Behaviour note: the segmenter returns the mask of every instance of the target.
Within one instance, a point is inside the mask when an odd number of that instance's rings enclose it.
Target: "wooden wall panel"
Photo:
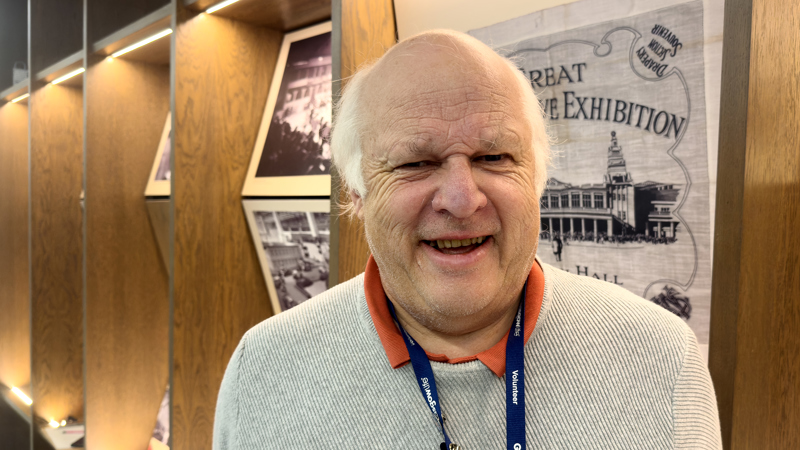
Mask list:
[[[341,73],[343,88],[346,84],[346,80],[355,73],[360,66],[373,61],[384,54],[388,49],[396,43],[396,33],[392,0],[341,0]],[[346,281],[363,272],[370,253],[360,221],[343,216],[338,219],[339,240],[338,245],[338,283]],[[345,192],[340,192],[340,198],[343,203],[349,195]]]
[[[86,80],[86,298],[86,447],[111,450],[141,450],[147,447],[169,376],[169,292],[168,279],[148,217],[144,193],[169,107],[169,68],[165,66],[118,60],[100,60],[88,69]]]
[[[747,133],[739,288],[738,345],[732,444],[733,449],[800,449],[800,232],[800,89],[800,3],[771,0],[753,0]]]
[[[18,386],[29,393],[30,371],[30,321],[28,235],[28,108],[26,104],[9,104],[0,107],[0,312],[0,381],[7,386]]]
[[[715,222],[710,334],[708,366],[711,373],[717,398],[724,448],[730,448],[734,398],[734,382],[736,367],[738,306],[739,292],[739,266],[741,258],[742,214],[747,126],[747,115],[750,55],[750,37],[752,0],[729,0],[725,3],[723,44],[718,165]]]
[[[31,157],[31,297],[32,398],[35,413],[46,419],[62,420],[71,415],[79,419],[83,419],[83,363],[82,352],[83,330],[82,279],[82,215],[79,198],[82,185],[83,121],[83,90],[70,87],[48,85],[34,91],[30,99],[31,117],[30,133]]]
[[[282,36],[279,32],[209,15],[197,15],[181,9],[179,13],[176,39],[174,105],[174,165],[172,194],[174,201],[174,288],[172,430],[172,448],[179,450],[211,449],[212,427],[218,390],[230,356],[245,331],[271,315],[270,302],[241,205],[241,191],[263,111]]]

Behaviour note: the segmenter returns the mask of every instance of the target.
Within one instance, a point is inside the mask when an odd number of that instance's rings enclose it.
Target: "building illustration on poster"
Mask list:
[[[711,268],[708,157],[705,102],[703,2],[695,1],[593,24],[581,13],[602,6],[602,0],[584,0],[587,7],[571,9],[581,27],[538,36],[533,30],[539,16],[523,17],[469,32],[493,47],[516,63],[538,95],[555,144],[548,182],[540,200],[541,211],[539,260],[570,272],[612,282],[663,307],[686,320],[697,336],[700,344],[707,348],[710,313]]]
[[[608,171],[602,183],[574,186],[551,177],[541,198],[541,237],[548,240],[552,234],[564,239],[603,242],[641,242],[669,244],[676,241],[680,222],[672,215],[680,189],[678,185],[649,181],[634,184],[634,177],[627,171],[624,158],[616,136],[616,132],[612,131],[611,144],[608,149]]]

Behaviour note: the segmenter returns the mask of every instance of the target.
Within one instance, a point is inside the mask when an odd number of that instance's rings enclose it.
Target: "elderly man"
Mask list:
[[[214,438],[215,449],[301,448],[507,449],[693,449],[722,448],[713,388],[692,331],[676,317],[612,284],[563,272],[536,261],[540,195],[545,185],[549,148],[542,112],[529,84],[514,65],[469,36],[436,30],[402,41],[371,67],[363,69],[351,79],[339,106],[332,139],[333,159],[352,197],[351,212],[363,222],[372,255],[363,274],[253,328],[244,336],[229,364],[219,395]]]

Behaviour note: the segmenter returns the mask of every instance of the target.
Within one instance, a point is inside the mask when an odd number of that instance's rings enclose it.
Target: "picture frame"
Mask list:
[[[171,142],[171,111],[167,116],[162,132],[158,147],[145,190],[145,197],[160,196],[169,196],[171,191],[170,182],[171,171],[170,164]]]
[[[275,196],[329,196],[331,191],[330,162],[330,147],[327,141],[331,126],[332,108],[331,22],[329,21],[286,34],[279,53],[268,96],[242,192],[242,197]]]
[[[243,207],[253,242],[256,249],[274,313],[277,314],[329,289],[330,245],[330,202],[326,199],[276,199],[274,200],[243,200]]]

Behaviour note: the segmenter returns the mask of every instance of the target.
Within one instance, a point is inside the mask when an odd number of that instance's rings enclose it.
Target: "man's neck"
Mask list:
[[[448,331],[435,330],[421,324],[396,303],[392,302],[399,322],[410,336],[421,345],[424,350],[430,354],[444,354],[450,359],[474,356],[494,346],[506,335],[511,327],[519,306],[519,299],[511,307],[496,319],[475,324],[467,322],[460,326],[448,326]]]

